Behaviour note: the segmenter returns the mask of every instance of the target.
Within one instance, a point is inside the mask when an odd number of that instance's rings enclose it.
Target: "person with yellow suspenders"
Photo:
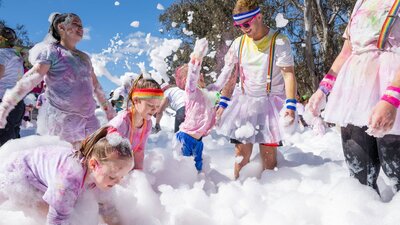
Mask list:
[[[279,125],[280,111],[284,106],[283,115],[288,124],[294,124],[296,105],[295,95],[296,91],[296,82],[294,72],[294,62],[291,49],[290,42],[286,36],[270,28],[263,23],[263,16],[256,0],[237,0],[233,13],[234,25],[240,29],[244,34],[233,42],[225,58],[225,65],[215,85],[217,90],[222,83],[224,87],[217,112],[217,132],[230,138],[235,145],[235,153],[237,158],[234,170],[234,177],[238,179],[241,168],[249,162],[252,151],[253,144],[259,143],[263,169],[273,170],[277,165],[277,149],[282,139],[282,132]],[[229,76],[232,70],[236,63],[236,72],[240,77],[240,87],[234,88],[236,84],[235,76]]]
[[[325,111],[324,119],[328,122],[337,124],[341,126],[342,143],[345,159],[351,174],[363,184],[372,187],[379,193],[379,189],[376,183],[381,166],[386,175],[393,181],[395,191],[400,190],[400,113],[398,109],[400,105],[400,24],[399,18],[400,0],[358,0],[353,11],[344,35],[345,40],[342,50],[335,60],[332,66],[321,82],[319,88],[310,99],[306,109],[317,116],[327,94],[329,96]]]

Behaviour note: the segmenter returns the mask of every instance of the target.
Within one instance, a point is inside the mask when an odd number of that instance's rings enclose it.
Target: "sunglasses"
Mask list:
[[[241,24],[238,24],[235,20],[234,25],[237,28],[246,28],[244,29],[250,28],[251,25],[258,14],[255,15],[249,20]]]

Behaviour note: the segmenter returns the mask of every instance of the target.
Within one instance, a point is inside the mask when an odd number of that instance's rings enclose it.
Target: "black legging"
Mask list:
[[[176,133],[179,129],[180,124],[184,121],[185,117],[185,106],[184,106],[180,108],[176,111],[175,120],[174,132]]]
[[[395,187],[396,191],[400,191],[400,135],[386,135],[382,138],[376,138],[369,135],[365,132],[367,128],[365,127],[361,128],[353,125],[349,125],[346,127],[342,127],[341,130],[342,143],[345,160],[350,170],[350,174],[359,180],[359,183],[373,187],[379,194],[379,190],[376,182],[378,177],[381,166],[386,175],[395,182]]]
[[[0,129],[0,146],[1,146],[9,140],[12,139],[19,138],[20,136],[19,131],[20,133],[20,127],[21,123],[25,110],[25,105],[23,101],[20,101],[15,107],[9,114],[7,118],[7,123],[4,129]],[[1,103],[1,98],[0,101]]]

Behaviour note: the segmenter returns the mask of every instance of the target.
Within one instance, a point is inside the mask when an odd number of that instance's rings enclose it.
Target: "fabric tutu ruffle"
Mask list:
[[[282,137],[279,126],[279,113],[284,103],[285,97],[279,95],[250,96],[242,93],[241,89],[237,87],[234,92],[230,104],[224,111],[220,120],[217,124],[217,133],[239,141],[243,143],[278,143]]]
[[[87,135],[91,134],[99,128],[100,124],[96,117],[94,113],[86,118],[79,115],[64,112],[52,106],[46,101],[39,110],[37,126],[37,133],[41,135],[55,135],[61,137],[61,139],[65,140],[71,143],[84,140]]]
[[[335,123],[343,127],[349,124],[361,127],[368,125],[368,121],[373,109],[378,102],[388,86],[390,85],[400,68],[400,53],[386,51],[384,52],[371,50],[366,52],[351,55],[338,74],[337,79],[330,95],[329,95],[327,104],[324,115],[324,119],[328,122]],[[395,123],[392,129],[388,134],[400,135],[400,110],[397,110],[397,114]]]

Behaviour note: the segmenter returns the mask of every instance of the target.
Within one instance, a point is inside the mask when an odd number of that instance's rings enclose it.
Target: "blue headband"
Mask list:
[[[260,9],[258,6],[256,9],[243,13],[233,15],[234,22],[235,21],[239,21],[245,19],[250,18],[254,16],[259,13],[260,13]]]

